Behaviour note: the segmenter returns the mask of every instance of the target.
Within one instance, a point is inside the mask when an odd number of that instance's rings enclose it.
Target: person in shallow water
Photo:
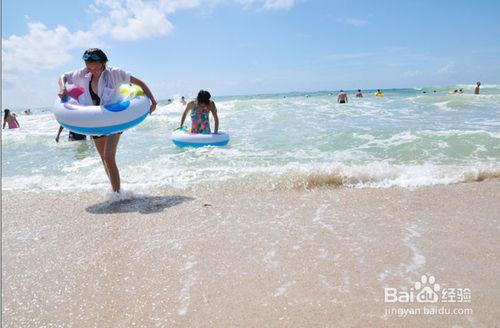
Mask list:
[[[480,92],[480,90],[481,82],[478,81],[474,90],[474,94],[478,95]]]
[[[58,94],[60,98],[66,97],[69,93],[65,86],[71,84],[83,88],[84,92],[79,98],[80,103],[84,105],[104,105],[114,102],[118,86],[124,83],[132,83],[141,87],[146,95],[151,100],[150,114],[156,109],[157,103],[152,93],[146,84],[129,73],[121,69],[106,66],[108,59],[105,53],[101,50],[97,48],[90,48],[84,52],[82,58],[85,63],[85,67],[75,71],[66,73],[60,76],[59,81],[60,90]],[[116,152],[121,133],[98,136],[92,136],[93,139],[114,192],[120,192],[120,177],[118,168],[116,162]]]
[[[346,93],[342,90],[340,90],[338,95],[337,102],[340,103],[346,103],[348,102],[348,98]]]
[[[187,103],[186,107],[181,119],[180,126],[182,128],[187,115],[189,112],[191,117],[192,123],[190,131],[191,133],[195,133],[210,134],[211,132],[209,121],[209,114],[212,113],[214,120],[215,126],[214,133],[218,133],[219,121],[217,113],[217,109],[214,102],[210,100],[211,96],[209,92],[204,90],[200,90],[196,99]]]
[[[5,109],[4,112],[4,118],[3,129],[5,129],[5,126],[8,125],[8,129],[15,129],[20,127],[20,125],[15,116],[16,115],[11,114],[11,113],[10,109]]]

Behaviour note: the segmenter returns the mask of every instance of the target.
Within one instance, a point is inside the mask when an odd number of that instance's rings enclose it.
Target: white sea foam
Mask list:
[[[333,184],[355,187],[381,187],[402,186],[407,187],[462,182],[496,175],[500,170],[500,90],[496,86],[484,89],[487,94],[476,97],[470,94],[452,98],[445,91],[424,95],[418,90],[393,90],[386,92],[386,99],[377,99],[367,90],[363,99],[350,98],[349,104],[337,104],[335,94],[315,93],[308,97],[300,93],[285,95],[245,96],[216,99],[220,122],[220,130],[229,132],[231,139],[229,146],[192,149],[177,149],[169,140],[171,131],[178,126],[184,107],[177,100],[170,104],[163,104],[139,126],[127,131],[122,135],[117,154],[123,187],[130,190],[142,191],[167,187],[182,188],[231,180],[252,181],[257,184],[267,183],[284,186],[283,180],[292,179],[290,186],[298,185]],[[3,159],[3,190],[37,190],[94,189],[109,190],[109,183],[92,141],[68,143],[66,130],[57,145],[54,140],[58,126],[50,111],[38,111],[32,116],[18,115],[22,129],[2,132]]]
[[[123,189],[119,192],[109,192],[107,195],[107,200],[109,203],[120,202],[132,199],[142,198],[146,196],[142,193],[137,192],[129,190],[123,190]]]

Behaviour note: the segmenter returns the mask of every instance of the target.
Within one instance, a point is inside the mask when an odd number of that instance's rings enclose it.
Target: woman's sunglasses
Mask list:
[[[95,54],[91,54],[85,53],[82,57],[83,60],[86,61],[101,61],[101,57],[98,55],[94,53]]]

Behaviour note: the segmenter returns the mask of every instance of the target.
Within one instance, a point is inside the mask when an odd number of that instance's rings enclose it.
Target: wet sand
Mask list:
[[[73,326],[78,327],[189,327],[402,327],[493,327],[500,323],[500,180],[482,182],[412,189],[373,189],[317,188],[310,190],[262,190],[226,186],[211,190],[153,191],[142,197],[110,204],[101,193],[38,193],[3,191],[3,233],[3,327]],[[452,309],[471,308],[473,314],[413,315],[402,317],[385,313],[388,307],[418,307],[423,304],[384,303],[384,286],[410,291],[422,275],[433,276],[442,288],[471,288],[470,303],[444,303],[424,304]]]

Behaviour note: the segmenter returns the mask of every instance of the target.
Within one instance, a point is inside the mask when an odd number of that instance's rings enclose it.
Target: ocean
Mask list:
[[[412,187],[475,181],[500,176],[500,85],[485,85],[481,87],[481,95],[472,95],[473,85],[383,90],[385,97],[374,97],[374,90],[364,90],[364,98],[354,98],[354,91],[348,91],[349,104],[336,104],[337,91],[311,92],[297,92],[280,94],[213,97],[218,109],[221,131],[228,133],[232,139],[226,147],[178,148],[170,142],[170,134],[179,124],[184,107],[177,100],[172,103],[160,102],[157,110],[140,125],[123,133],[116,156],[124,190],[141,191],[162,188],[187,188],[224,183],[235,183],[242,186],[263,185],[275,188],[313,188],[319,186],[340,186],[360,188]],[[32,109],[33,115],[27,116],[18,109],[17,114],[21,128],[16,130],[4,130],[2,134],[2,190],[33,191],[56,190],[109,190],[110,186],[92,141],[68,142],[66,129],[62,134],[59,144],[54,141],[59,126],[51,112],[51,107]],[[465,94],[448,95],[448,90],[464,88]]]

